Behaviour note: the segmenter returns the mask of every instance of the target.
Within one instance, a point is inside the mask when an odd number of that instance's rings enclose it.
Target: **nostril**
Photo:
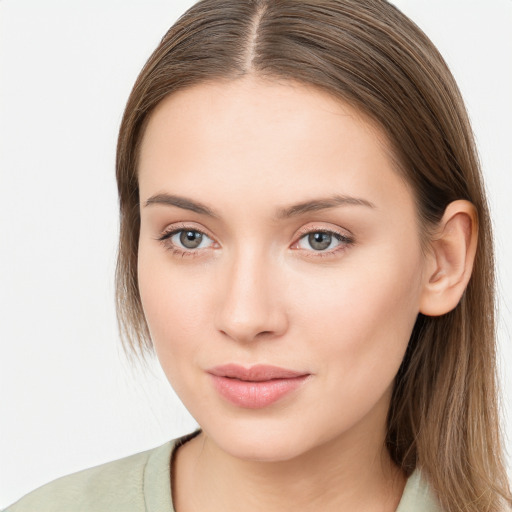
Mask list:
[[[264,330],[266,331],[257,332],[254,337],[263,337],[267,336],[272,335],[272,331],[268,330]],[[220,332],[222,334],[228,336],[230,336],[229,332],[225,330],[221,329]]]
[[[239,267],[236,272],[229,275],[229,280],[225,281],[223,293],[219,293],[216,303],[217,307],[214,320],[217,332],[236,341],[245,342],[253,341],[257,339],[263,341],[282,335],[287,326],[286,310],[276,294],[271,292],[271,288],[262,278],[255,283],[255,275],[258,273],[253,270]]]

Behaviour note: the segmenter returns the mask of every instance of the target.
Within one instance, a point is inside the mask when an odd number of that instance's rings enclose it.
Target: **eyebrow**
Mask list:
[[[145,203],[145,207],[156,204],[161,205],[173,206],[200,214],[212,217],[218,217],[210,208],[203,204],[184,197],[162,193],[163,194],[157,194],[149,198]]]
[[[344,195],[334,195],[330,197],[315,199],[296,204],[279,210],[277,216],[279,218],[288,218],[301,215],[305,213],[333,208],[340,206],[354,205],[357,206],[363,206],[371,208],[375,208],[375,205],[368,200]]]
[[[310,200],[283,208],[280,208],[277,212],[276,218],[283,219],[302,215],[311,212],[334,208],[340,206],[354,205],[375,208],[375,205],[368,200],[344,195],[334,195],[329,197]],[[161,193],[150,197],[145,203],[145,207],[157,204],[162,205],[173,206],[200,214],[215,218],[220,217],[212,209],[199,202],[180,196]]]

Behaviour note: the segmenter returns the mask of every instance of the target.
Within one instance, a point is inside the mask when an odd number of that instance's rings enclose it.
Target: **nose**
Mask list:
[[[254,253],[250,254],[246,252],[228,265],[222,276],[222,282],[219,287],[220,291],[216,319],[216,328],[225,335],[238,342],[248,342],[263,338],[270,339],[283,335],[288,327],[288,321],[284,305],[282,290],[277,277],[280,272],[267,259]]]

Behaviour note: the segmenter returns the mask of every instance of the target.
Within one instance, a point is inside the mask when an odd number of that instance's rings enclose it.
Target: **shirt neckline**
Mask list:
[[[164,510],[171,512],[175,512],[172,497],[172,473],[171,468],[178,448],[198,435],[201,431],[197,430],[191,433],[168,442],[152,451],[144,468],[143,483],[143,492],[146,512],[160,512]],[[424,512],[442,512],[432,491],[420,469],[416,468],[408,478],[399,504],[395,512],[409,512],[413,510]]]

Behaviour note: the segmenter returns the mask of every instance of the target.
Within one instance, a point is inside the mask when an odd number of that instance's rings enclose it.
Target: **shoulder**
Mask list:
[[[118,511],[135,512],[148,510],[146,500],[147,486],[158,488],[158,493],[151,492],[153,499],[170,501],[170,456],[177,441],[170,441],[162,446],[60,478],[37,489],[7,508],[4,512],[93,512],[114,512]]]
[[[407,481],[402,497],[396,512],[408,512],[412,511],[419,512],[443,512],[433,490],[429,484],[424,474],[417,468],[410,476]]]

